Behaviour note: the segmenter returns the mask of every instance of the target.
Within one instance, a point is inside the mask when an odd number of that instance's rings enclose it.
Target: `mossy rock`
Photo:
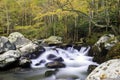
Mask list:
[[[115,59],[120,59],[120,42],[117,43],[117,44],[110,49],[106,57],[106,60]]]

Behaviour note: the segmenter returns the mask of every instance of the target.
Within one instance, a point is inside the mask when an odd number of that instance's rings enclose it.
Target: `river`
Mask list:
[[[90,47],[88,46],[86,47],[82,47],[78,50],[73,48],[74,47],[68,47],[67,49],[63,49],[54,47],[45,47],[45,49],[46,49],[44,53],[35,59],[31,59],[32,63],[31,65],[31,69],[26,69],[21,71],[13,72],[5,71],[7,72],[1,72],[0,75],[0,80],[85,80],[86,76],[88,75],[87,70],[89,65],[93,64],[94,65],[98,65],[98,64],[92,61],[92,57],[88,56],[87,56],[90,49]],[[51,55],[53,56],[56,58],[61,57],[63,59],[63,63],[67,66],[65,68],[49,69],[45,67],[46,63],[48,63],[54,60],[50,59],[47,59],[49,58],[47,57]],[[54,72],[52,73],[51,73],[49,77],[46,77],[46,74],[49,72]],[[42,61],[44,60],[45,61],[38,65],[35,65]]]

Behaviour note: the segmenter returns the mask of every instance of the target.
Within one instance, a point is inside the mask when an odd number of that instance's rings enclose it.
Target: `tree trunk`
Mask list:
[[[6,2],[5,4],[6,16],[7,23],[6,21],[7,25],[7,34],[11,33],[10,32],[10,27],[9,14],[7,4]]]
[[[108,28],[110,25],[110,20],[109,15],[109,11],[108,7],[109,7],[107,0],[105,0],[105,14],[106,18],[105,16],[106,26],[106,32],[108,32]]]
[[[91,36],[92,32],[92,21],[94,13],[93,7],[95,4],[94,5],[94,0],[92,0],[89,4],[89,26],[88,31],[89,29],[88,34],[88,36]]]
[[[119,29],[119,35],[120,33],[120,0],[118,0],[118,10],[117,8],[118,12],[117,23],[117,25]]]

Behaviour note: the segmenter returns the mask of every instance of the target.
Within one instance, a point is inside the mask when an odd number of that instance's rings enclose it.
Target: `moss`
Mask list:
[[[120,42],[118,43],[114,46],[111,48],[111,51],[110,49],[106,57],[106,60],[117,58],[120,58]]]
[[[90,45],[94,45],[99,39],[103,34],[104,36],[104,33],[92,33],[92,35],[91,36],[86,38],[86,43]]]
[[[118,41],[120,41],[120,35],[118,36],[117,37]]]

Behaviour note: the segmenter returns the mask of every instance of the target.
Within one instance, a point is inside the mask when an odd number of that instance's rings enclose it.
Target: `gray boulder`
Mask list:
[[[96,70],[94,70],[90,73],[86,79],[87,80],[120,80],[120,59],[112,59],[114,60],[110,60],[108,61],[103,63],[96,68],[94,69]]]
[[[53,44],[61,44],[62,42],[62,38],[57,36],[50,36],[49,38],[45,39],[44,39],[42,43]]]
[[[106,34],[101,37],[100,38],[92,47],[90,51],[89,55],[94,57],[93,60],[94,61],[98,63],[101,63],[105,61],[107,59],[105,59],[108,52],[111,48],[117,44],[118,40],[113,34]]]
[[[9,64],[17,60],[20,56],[20,52],[16,50],[10,50],[0,55],[0,68],[4,67]]]
[[[31,42],[27,44],[20,48],[19,49],[22,54],[26,54],[35,52],[36,50],[39,46],[38,45]]]
[[[101,49],[100,48],[101,44],[105,44],[103,46],[106,48],[104,49],[108,49],[108,50],[115,45],[118,41],[118,39],[112,34],[106,34],[101,37],[100,38],[95,44],[94,46],[98,46],[100,51]]]
[[[8,38],[10,42],[15,44],[16,48],[20,48],[30,43],[31,41],[23,36],[21,33],[17,32],[15,32],[11,33],[8,37]]]
[[[15,50],[17,48],[13,45],[15,44],[10,43],[10,42],[7,37],[1,36],[0,39],[0,53],[7,52],[5,51],[11,50]]]
[[[18,38],[24,38],[24,37],[21,33],[17,32],[15,32],[11,33],[8,37],[10,42],[14,43],[17,39]]]

